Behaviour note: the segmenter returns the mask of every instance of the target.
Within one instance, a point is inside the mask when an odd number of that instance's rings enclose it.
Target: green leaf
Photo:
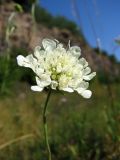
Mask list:
[[[21,5],[17,3],[16,2],[14,7],[16,11],[22,13],[23,11],[23,9]]]

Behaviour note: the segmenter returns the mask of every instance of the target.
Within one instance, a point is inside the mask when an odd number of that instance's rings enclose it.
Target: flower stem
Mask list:
[[[45,103],[43,111],[43,119],[44,131],[46,144],[48,153],[48,160],[51,160],[51,152],[48,139],[48,134],[47,125],[47,121],[46,114],[48,102],[51,94],[51,90],[50,88],[45,102]]]

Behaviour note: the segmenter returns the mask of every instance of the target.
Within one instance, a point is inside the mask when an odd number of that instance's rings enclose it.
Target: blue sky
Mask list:
[[[48,10],[51,14],[55,16],[58,15],[64,16],[69,19],[77,23],[81,28],[88,42],[92,47],[96,47],[96,38],[100,38],[100,44],[101,48],[109,52],[109,54],[113,53],[113,51],[115,55],[120,61],[120,47],[117,47],[117,46],[114,41],[116,37],[120,37],[120,0],[75,0],[76,2],[80,19],[80,20],[75,16],[73,7],[72,2],[73,0],[40,0],[40,5]]]

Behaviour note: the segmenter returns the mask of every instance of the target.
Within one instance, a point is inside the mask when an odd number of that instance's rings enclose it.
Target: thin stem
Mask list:
[[[47,96],[47,99],[46,99],[43,111],[43,119],[44,131],[46,144],[48,152],[48,160],[51,160],[51,152],[48,139],[48,134],[47,125],[47,121],[46,114],[48,102],[51,94],[51,90],[50,88]]]
[[[27,138],[33,137],[35,135],[31,134],[27,134],[29,135],[24,135],[22,136],[9,141],[1,145],[0,146],[0,150],[1,150],[13,144],[18,142]]]
[[[36,3],[34,3],[32,4],[31,13],[33,20],[34,24],[36,22],[35,15],[35,9]]]

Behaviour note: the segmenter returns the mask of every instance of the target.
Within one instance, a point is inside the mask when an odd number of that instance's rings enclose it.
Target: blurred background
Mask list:
[[[92,98],[86,100],[77,94],[59,93],[53,92],[49,103],[47,116],[48,118],[49,134],[49,138],[52,155],[52,160],[120,160],[120,74],[120,24],[119,20],[120,12],[120,1],[106,0],[63,0],[59,1],[55,0],[13,0],[0,0],[0,160],[47,160],[47,153],[43,131],[42,116],[43,106],[47,95],[46,91],[39,93],[35,93],[30,90],[30,86],[35,84],[35,78],[32,70],[19,67],[16,62],[16,56],[21,54],[25,56],[33,52],[35,46],[40,45],[43,38],[52,38],[58,40],[67,46],[69,40],[71,41],[71,45],[77,45],[81,47],[82,52],[82,56],[86,58],[92,70],[97,72],[97,76],[90,82],[90,88],[93,92]]]

